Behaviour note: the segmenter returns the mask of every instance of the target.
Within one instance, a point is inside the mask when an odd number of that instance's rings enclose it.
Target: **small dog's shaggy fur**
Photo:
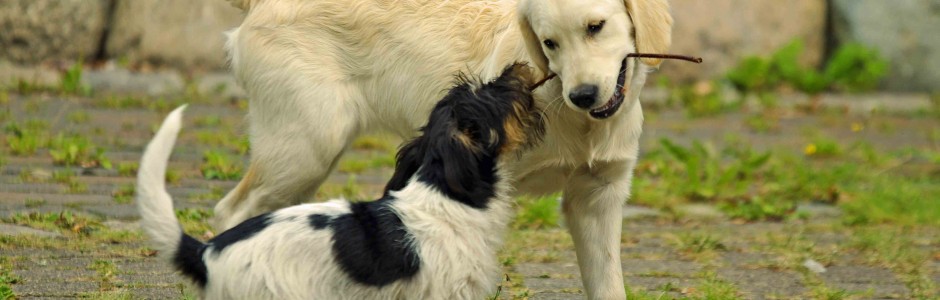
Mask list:
[[[138,176],[137,199],[145,231],[155,242],[160,253],[168,257],[179,271],[194,281],[205,299],[480,299],[493,293],[499,282],[499,265],[495,256],[511,215],[510,176],[500,168],[505,161],[517,158],[517,154],[540,139],[543,131],[542,117],[528,89],[533,80],[527,67],[517,64],[509,67],[494,81],[482,84],[463,79],[436,105],[420,135],[399,150],[395,172],[383,197],[373,202],[351,202],[340,200],[288,207],[254,217],[203,243],[183,233],[174,215],[172,200],[163,186],[166,166],[181,124],[182,106],[170,114],[144,153]]]

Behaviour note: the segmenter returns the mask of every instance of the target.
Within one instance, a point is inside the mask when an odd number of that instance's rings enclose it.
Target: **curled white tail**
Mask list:
[[[173,201],[165,187],[165,176],[168,163],[177,136],[182,126],[182,114],[187,105],[183,105],[171,112],[166,118],[158,131],[145,150],[140,163],[138,174],[136,192],[136,199],[141,217],[141,226],[149,237],[153,240],[157,250],[163,255],[168,255],[172,257],[178,246],[182,237],[182,230],[173,210]]]

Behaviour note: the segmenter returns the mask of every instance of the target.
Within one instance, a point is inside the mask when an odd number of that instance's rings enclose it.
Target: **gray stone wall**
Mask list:
[[[896,90],[915,90],[938,91],[940,83],[940,0],[832,0],[832,12],[834,37],[838,43],[857,42],[878,49],[891,63],[889,75],[883,83],[886,88]]]
[[[98,50],[107,24],[110,0],[0,0],[0,59],[22,64],[32,64],[57,59],[73,59],[79,57],[92,57],[98,54]]]
[[[891,73],[882,86],[887,89],[909,91],[938,91],[935,83],[940,82],[940,35],[935,32],[940,26],[940,0],[798,0],[788,1],[760,0],[671,0],[675,22],[673,53],[701,56],[707,61],[703,66],[671,62],[664,65],[662,73],[673,81],[687,81],[719,77],[746,55],[767,55],[794,39],[802,39],[808,48],[802,60],[809,65],[822,65],[831,49],[842,43],[859,42],[879,50],[891,63]],[[236,26],[242,18],[242,12],[222,0],[0,0],[0,64],[34,65],[39,63],[104,58],[190,70],[222,70],[226,68],[223,33]]]

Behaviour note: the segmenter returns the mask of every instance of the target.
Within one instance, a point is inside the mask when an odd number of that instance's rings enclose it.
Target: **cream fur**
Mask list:
[[[249,175],[215,207],[220,227],[227,228],[254,215],[310,200],[351,141],[361,133],[382,130],[411,138],[458,71],[490,78],[512,61],[530,61],[544,73],[553,72],[560,76],[535,92],[546,112],[546,141],[508,167],[516,176],[519,193],[540,194],[564,190],[564,212],[575,243],[587,296],[594,299],[624,299],[620,262],[621,206],[629,196],[630,181],[637,156],[643,117],[639,97],[648,72],[660,64],[658,60],[628,61],[624,103],[612,118],[593,120],[584,109],[577,108],[566,98],[570,89],[584,83],[600,86],[597,108],[614,94],[620,61],[631,51],[665,52],[671,39],[671,21],[666,0],[600,0],[596,1],[558,0],[429,1],[327,0],[229,0],[248,11],[243,23],[229,33],[228,49],[233,72],[250,97],[249,120],[252,149]],[[584,38],[585,26],[599,18],[607,22],[602,32],[592,39]],[[552,52],[543,48],[542,39],[558,39],[560,47]]]

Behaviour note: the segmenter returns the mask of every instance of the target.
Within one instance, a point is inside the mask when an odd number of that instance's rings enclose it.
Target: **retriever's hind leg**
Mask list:
[[[242,181],[215,206],[216,228],[222,230],[230,228],[251,217],[281,208],[309,201],[334,168],[345,149],[357,133],[359,116],[353,90],[340,84],[321,84],[313,86],[308,84],[301,89],[295,90],[303,92],[260,95],[249,104],[251,152],[251,163]]]

